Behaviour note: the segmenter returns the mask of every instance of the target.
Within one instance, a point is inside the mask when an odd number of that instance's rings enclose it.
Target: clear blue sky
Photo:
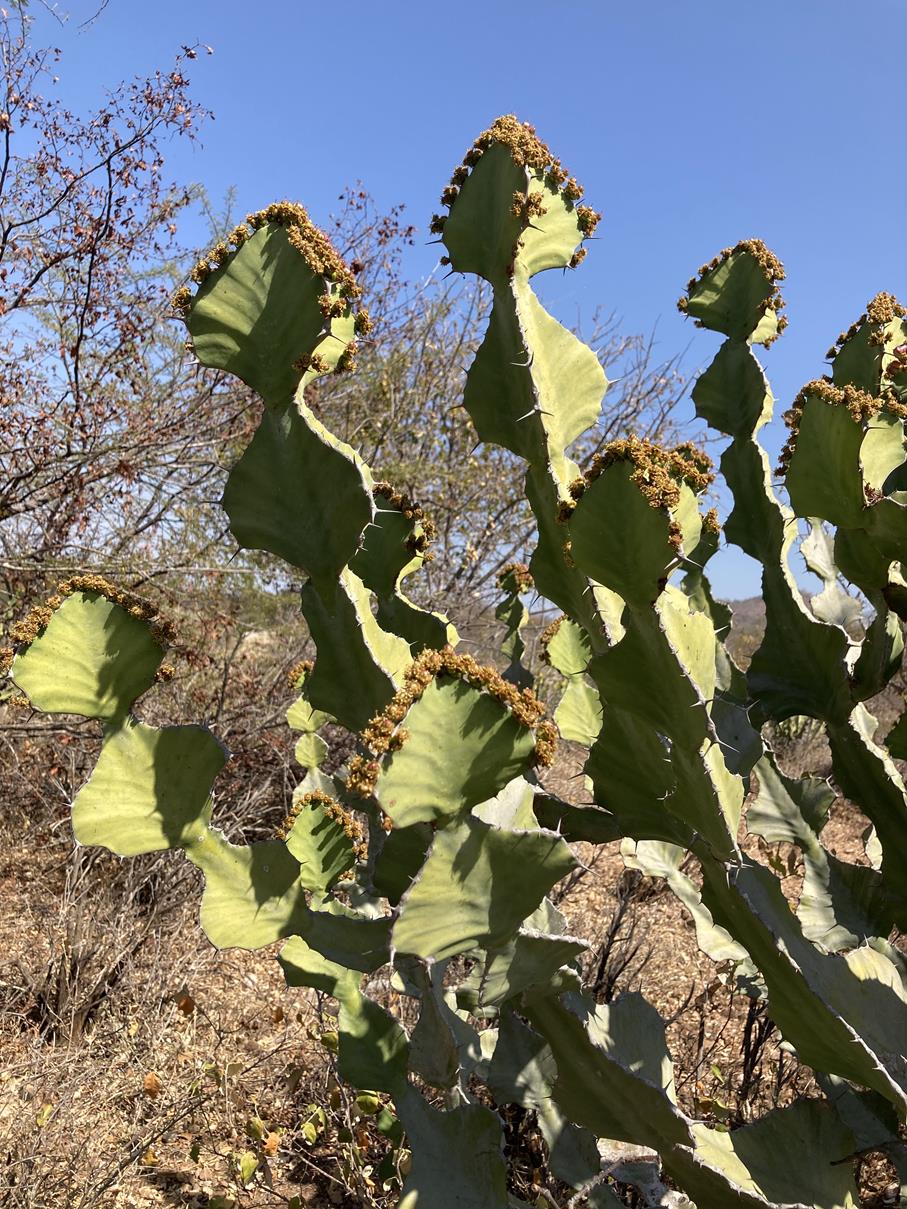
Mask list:
[[[689,345],[688,365],[707,364],[718,340],[683,323],[673,303],[691,272],[723,246],[749,236],[761,236],[786,262],[789,330],[764,359],[782,411],[803,382],[823,371],[823,351],[880,288],[907,296],[907,158],[904,153],[906,0],[765,0],[760,5],[724,0],[572,3],[568,0],[462,0],[457,4],[279,1],[258,5],[232,0],[113,0],[88,31],[77,30],[101,0],[60,0],[71,16],[64,30],[42,15],[38,30],[64,49],[60,93],[75,106],[92,102],[101,86],[166,65],[181,43],[208,42],[216,52],[194,64],[194,95],[217,115],[195,149],[176,141],[168,163],[172,176],[202,181],[216,199],[234,185],[240,211],[286,196],[303,201],[316,220],[325,221],[342,186],[361,179],[384,207],[405,200],[410,218],[424,231],[441,187],[473,137],[501,112],[529,120],[586,187],[587,200],[605,213],[599,237],[581,270],[550,282],[545,302],[567,323],[601,305],[622,315],[627,330],[656,329],[665,356]],[[715,588],[728,599],[758,591],[754,564],[731,550],[712,563]],[[420,245],[408,266],[413,275],[431,268],[438,249]],[[779,432],[767,441],[773,452],[784,438]]]

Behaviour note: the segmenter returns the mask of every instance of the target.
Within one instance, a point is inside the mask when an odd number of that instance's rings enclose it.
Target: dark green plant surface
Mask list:
[[[699,417],[726,441],[719,468],[735,501],[723,535],[762,564],[765,630],[744,671],[728,652],[729,609],[712,598],[704,568],[720,542],[718,518],[701,503],[714,478],[709,459],[689,443],[666,449],[631,435],[611,442],[583,468],[569,450],[596,421],[608,382],[594,353],[543,309],[531,285],[537,272],[577,267],[599,217],[531,128],[505,116],[478,138],[443,194],[448,213],[432,220],[453,271],[483,277],[494,297],[486,334],[466,379],[463,402],[480,437],[521,457],[539,537],[530,563],[501,573],[504,675],[457,651],[457,635],[447,618],[416,606],[402,586],[423,565],[432,529],[412,500],[374,477],[358,452],[329,432],[305,398],[312,381],[350,369],[369,328],[355,279],[300,206],[280,203],[251,216],[199,264],[176,301],[202,365],[239,376],[264,402],[259,428],[230,473],[223,501],[237,543],[278,556],[300,577],[302,613],[318,653],[289,714],[306,774],[282,830],[252,844],[231,843],[217,827],[216,781],[228,753],[202,725],[149,726],[134,704],[154,684],[170,634],[142,605],[94,575],[74,580],[11,631],[10,676],[37,709],[98,719],[104,739],[96,769],[73,803],[76,839],[126,856],[179,847],[204,876],[201,924],[215,946],[257,949],[279,941],[286,980],[337,1001],[336,1072],[348,1094],[375,1097],[398,1159],[385,1173],[403,1209],[509,1209],[535,1197],[608,1206],[631,1184],[640,1203],[839,1209],[857,1205],[853,1157],[878,1150],[907,1173],[899,1126],[907,1113],[907,962],[894,940],[907,921],[907,791],[892,757],[904,747],[898,726],[887,749],[866,706],[900,670],[905,603],[907,355],[905,310],[881,294],[831,351],[831,376],[808,384],[787,416],[792,434],[782,460],[790,506],[780,500],[759,434],[774,403],[754,345],[770,345],[783,329],[780,261],[756,239],[725,250],[691,280],[680,308],[724,341],[692,392]],[[663,878],[690,914],[701,949],[751,1002],[751,1030],[769,1020],[826,1094],[797,1100],[736,1128],[680,1107],[662,1017],[640,994],[611,997],[581,977],[587,942],[571,935],[556,903],[559,883],[581,874],[578,852],[618,838],[627,868]],[[771,745],[780,727],[811,718],[828,740],[833,781],[869,820],[862,851],[849,863],[822,844],[832,794],[821,781],[784,775]],[[547,659],[565,687],[551,723],[524,664],[522,593],[530,582],[565,615],[546,635]],[[559,735],[585,747],[586,807],[566,804],[540,787]],[[518,1182],[503,1143],[515,1112],[534,1114],[547,1167]],[[807,601],[789,569],[800,521],[826,591]],[[347,765],[329,775],[319,729],[329,724],[358,736]],[[786,896],[779,845],[798,852],[804,876],[797,903]],[[613,1166],[620,1143],[657,1153],[661,1171],[624,1164]],[[841,581],[858,591],[872,611],[860,627]],[[395,1013],[368,992],[379,979],[394,988]]]

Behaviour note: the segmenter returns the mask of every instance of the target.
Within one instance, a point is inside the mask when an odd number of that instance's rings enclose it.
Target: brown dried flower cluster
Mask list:
[[[293,664],[287,673],[287,681],[291,690],[296,690],[299,680],[304,676],[310,675],[314,668],[314,662],[309,659],[302,659]]]
[[[339,294],[333,294],[327,292],[318,297],[318,306],[324,318],[328,319],[341,317],[346,312],[348,304],[344,297]]]
[[[335,372],[339,373],[355,371],[356,366],[355,356],[359,350],[357,341],[351,340],[346,345],[336,363]]]
[[[591,237],[596,229],[602,217],[601,213],[588,206],[581,205],[576,207],[576,216],[579,227],[585,237]]]
[[[349,763],[346,785],[347,789],[350,793],[365,798],[371,795],[376,783],[380,770],[379,762],[375,759],[360,755],[352,758]]]
[[[856,423],[863,424],[884,411],[903,420],[907,418],[907,404],[901,403],[892,392],[886,392],[879,396],[875,396],[850,384],[838,388],[827,377],[808,382],[796,396],[790,408],[782,416],[791,433],[779,457],[777,473],[785,474],[796,446],[805,405],[810,397],[814,397],[831,406],[845,407]]]
[[[577,501],[585,491],[609,466],[618,462],[630,463],[634,468],[630,478],[652,508],[669,511],[679,504],[681,483],[685,483],[698,495],[714,481],[711,458],[691,442],[682,443],[672,449],[662,447],[646,439],[631,435],[608,443],[594,458],[584,476],[572,482],[569,488],[572,501],[561,501],[557,518],[561,521],[568,520]],[[676,522],[671,519],[669,527],[669,542],[679,552],[682,545],[682,534]]]
[[[542,217],[547,211],[547,207],[544,206],[541,193],[514,192],[511,208],[511,215],[515,218],[529,222],[534,217]]]
[[[507,564],[497,572],[496,580],[498,588],[503,591],[513,593],[530,592],[534,587],[534,581],[528,566],[521,562],[513,562]]]
[[[680,496],[680,484],[685,483],[697,494],[707,489],[714,480],[711,458],[691,442],[685,442],[672,449],[665,448],[646,439],[633,435],[607,443],[601,452],[595,455],[589,468],[583,477],[570,484],[570,492],[575,501],[611,464],[626,461],[634,466],[632,480],[652,507],[670,509],[677,506]]]
[[[428,548],[437,536],[437,528],[434,521],[426,515],[422,507],[406,493],[398,490],[389,482],[382,480],[373,485],[373,495],[376,499],[381,498],[391,507],[401,512],[405,518],[413,523],[414,528],[406,540],[406,547],[414,554],[421,554],[428,563],[435,557]]]
[[[710,508],[703,517],[702,524],[705,530],[716,535],[720,533],[721,529],[720,522],[716,508]]]
[[[192,299],[192,290],[187,286],[181,286],[171,295],[171,308],[175,315],[184,318],[188,313]]]
[[[548,768],[553,764],[557,752],[558,732],[554,723],[549,720],[543,720],[536,727],[535,761],[538,766]]]
[[[543,717],[547,709],[531,689],[519,689],[504,679],[495,669],[479,664],[471,655],[458,653],[447,645],[442,650],[428,649],[421,652],[406,671],[403,685],[383,710],[371,719],[360,735],[360,740],[374,756],[360,755],[350,762],[346,788],[362,796],[371,794],[380,771],[379,758],[390,751],[398,750],[410,736],[401,725],[409,711],[436,677],[455,677],[492,696],[512,714],[516,720],[536,733],[535,761],[547,767],[555,757],[557,729]]]
[[[870,322],[884,324],[906,316],[907,310],[893,294],[882,291],[875,295],[873,299],[867,304],[866,317]]]
[[[548,649],[550,644],[567,618],[567,614],[561,614],[552,621],[541,633],[539,637],[539,641],[542,653],[541,657],[544,662],[550,665],[551,663]]]
[[[686,286],[689,293],[708,275],[733,256],[739,253],[749,253],[763,272],[768,282],[773,284],[778,281],[784,280],[786,275],[783,264],[777,256],[759,239],[747,239],[739,241],[736,245],[722,249],[712,260],[702,265]]]
[[[175,627],[169,619],[161,618],[157,606],[132,592],[118,588],[102,576],[95,574],[73,576],[56,584],[56,592],[43,603],[32,608],[26,616],[10,627],[9,636],[18,647],[31,643],[49,623],[55,611],[67,596],[79,591],[97,593],[123,608],[130,616],[148,623],[151,636],[164,648],[175,640],[176,632]],[[1,658],[5,660],[9,648],[4,648]]]
[[[552,169],[557,186],[563,185],[568,179],[569,174],[555,158],[549,148],[539,139],[533,126],[522,122],[513,113],[497,118],[488,129],[478,136],[464,158],[464,166],[474,167],[484,152],[495,142],[507,146],[515,163],[519,166],[547,172]]]
[[[840,333],[835,342],[829,349],[826,355],[827,359],[832,360],[849,340],[853,338],[867,322],[880,328],[870,336],[870,342],[882,346],[885,340],[884,326],[907,315],[907,310],[894,295],[887,292],[880,292],[869,301],[863,314],[845,331]]]
[[[326,361],[317,353],[309,354],[307,353],[302,355],[293,362],[293,368],[303,373],[310,371],[322,374],[326,374],[330,371],[330,367]]]
[[[390,506],[403,513],[407,519],[419,521],[424,520],[424,513],[420,506],[404,492],[398,490],[389,481],[381,480],[373,483],[373,496],[383,498]]]
[[[361,308],[356,313],[354,320],[354,331],[357,336],[366,336],[373,330],[374,324],[369,314],[365,308]]]
[[[286,229],[288,241],[301,255],[312,272],[324,277],[328,287],[317,301],[326,320],[349,314],[350,301],[360,297],[361,290],[352,271],[336,250],[327,235],[312,223],[304,207],[297,203],[282,201],[247,215],[246,222],[235,227],[225,239],[218,242],[194,267],[190,275],[192,281],[199,286],[217,270],[259,229],[272,223]],[[174,313],[185,319],[192,304],[192,292],[186,285],[174,292],[171,302]],[[305,370],[310,368],[326,374],[330,368],[317,356],[299,358],[293,368]],[[336,372],[354,369],[355,341],[349,343],[337,362]],[[355,333],[361,336],[368,335],[373,323],[364,308],[357,311],[354,321]]]
[[[218,242],[196,265],[189,276],[199,285],[218,268],[259,229],[271,224],[278,225],[286,229],[288,241],[300,254],[313,272],[338,285],[342,296],[350,299],[359,297],[361,291],[353,274],[324,232],[313,223],[302,205],[288,201],[280,201],[247,215],[245,222],[235,227],[225,239]]]
[[[449,209],[455,203],[461,187],[484,153],[496,143],[507,147],[515,165],[541,173],[550,189],[559,190],[565,202],[575,207],[578,224],[584,239],[592,234],[601,216],[589,206],[576,206],[583,195],[583,189],[539,138],[533,126],[522,122],[512,113],[497,118],[488,129],[478,136],[464,157],[462,164],[454,169],[450,183],[442,192],[441,204]],[[527,191],[514,193],[511,208],[512,216],[527,225],[546,212],[542,194]],[[430,225],[431,233],[442,234],[447,216],[434,213]],[[579,251],[571,258],[570,267],[574,267],[582,261],[584,253]],[[518,239],[513,250],[515,257],[520,245]]]
[[[776,284],[785,279],[786,274],[782,262],[760,239],[746,239],[740,241],[734,246],[723,249],[709,262],[700,266],[699,271],[688,281],[686,293],[677,300],[677,307],[683,314],[688,312],[689,296],[701,283],[706,276],[737,254],[748,253],[755,261],[774,291],[766,301],[766,307],[778,312],[784,308],[785,303]],[[786,315],[778,318],[777,332],[766,344],[772,343],[788,324]],[[696,320],[697,326],[702,326],[700,321]]]
[[[277,834],[277,838],[286,839],[300,814],[306,809],[319,810],[339,827],[351,843],[357,860],[366,860],[368,853],[368,849],[363,830],[352,814],[343,807],[341,803],[331,796],[319,790],[315,790],[302,795],[295,801]]]

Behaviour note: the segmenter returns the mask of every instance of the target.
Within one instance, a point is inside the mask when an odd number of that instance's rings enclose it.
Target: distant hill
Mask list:
[[[765,608],[763,599],[759,597],[754,597],[742,600],[726,602],[733,611],[733,628],[748,632],[757,630],[761,633],[764,629],[765,619]]]

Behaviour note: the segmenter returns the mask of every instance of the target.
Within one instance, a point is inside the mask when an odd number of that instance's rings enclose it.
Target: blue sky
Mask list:
[[[586,199],[605,215],[583,268],[547,283],[545,302],[564,322],[591,315],[597,303],[622,315],[627,330],[656,330],[665,357],[688,346],[687,365],[706,365],[718,340],[683,323],[673,304],[690,273],[723,246],[752,235],[762,237],[786,263],[789,330],[764,358],[781,412],[803,382],[822,372],[824,350],[880,288],[907,296],[907,240],[902,214],[907,183],[902,126],[907,87],[904,59],[905,0],[764,0],[760,5],[724,0],[608,2],[461,0],[459,4],[273,2],[259,6],[227,0],[161,0],[149,5],[113,0],[86,32],[77,28],[101,1],[63,0],[70,17],[63,30],[47,16],[39,17],[39,32],[64,48],[60,92],[73,105],[91,104],[104,84],[167,65],[179,45],[201,41],[215,50],[194,64],[194,96],[216,113],[196,148],[176,141],[168,158],[171,176],[202,181],[216,200],[235,185],[239,211],[285,196],[303,201],[316,221],[327,219],[342,186],[361,179],[384,207],[405,200],[409,216],[423,231],[452,168],[476,134],[504,111],[528,120],[586,187]],[[712,563],[716,590],[737,599],[759,591],[755,564],[730,550]],[[414,275],[432,268],[438,249],[420,244],[407,266]],[[781,431],[767,440],[774,452],[784,438]]]

